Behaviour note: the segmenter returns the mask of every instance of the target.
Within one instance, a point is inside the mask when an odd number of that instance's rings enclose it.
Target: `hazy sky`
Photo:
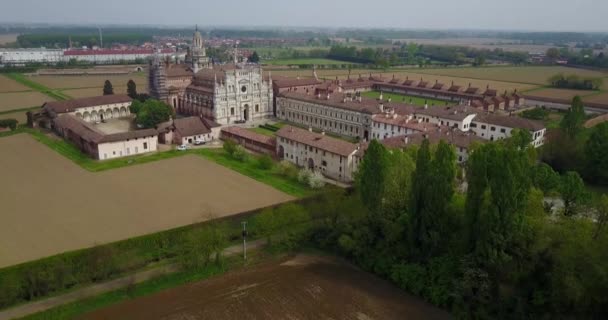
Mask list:
[[[569,31],[608,31],[608,0],[390,0],[180,0],[0,0],[0,22],[31,22],[76,23],[179,25],[191,25],[196,23],[207,26],[307,26],[330,27],[382,27],[448,29],[491,29]]]

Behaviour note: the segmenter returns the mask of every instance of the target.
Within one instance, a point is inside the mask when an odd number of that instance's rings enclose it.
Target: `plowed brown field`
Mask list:
[[[260,319],[318,319],[381,320],[450,319],[449,314],[405,293],[387,282],[335,258],[306,255],[299,255],[283,263],[273,262],[247,269],[237,271],[221,276],[164,291],[150,296],[128,301],[82,316],[81,319],[91,320],[114,319],[157,319],[170,320],[185,319],[210,320],[223,319],[227,320]]]
[[[135,166],[97,173],[88,172],[35,140],[25,133],[0,139],[0,249],[0,268],[64,252],[142,235],[207,220],[211,218],[226,216],[291,200],[291,197],[261,183],[197,156],[187,156]]]

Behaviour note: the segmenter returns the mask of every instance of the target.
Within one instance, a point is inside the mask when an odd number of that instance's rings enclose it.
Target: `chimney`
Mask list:
[[[327,96],[327,100],[330,100],[330,94],[328,90]]]
[[[383,103],[380,103],[379,106],[380,111],[383,112],[384,112],[384,107]]]
[[[470,88],[471,87],[471,83],[469,81],[468,87]]]

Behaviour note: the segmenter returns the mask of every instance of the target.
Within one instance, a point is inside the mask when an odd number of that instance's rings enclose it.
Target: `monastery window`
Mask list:
[[[486,129],[486,125],[481,125],[481,129]]]
[[[234,116],[235,112],[234,108],[230,108],[230,115],[233,116]]]
[[[506,129],[505,128],[501,128],[500,131],[501,133],[505,133],[506,131]],[[536,136],[535,137],[536,139]]]
[[[496,127],[493,126],[489,129],[492,131],[496,131]]]
[[[322,165],[323,167],[327,167],[327,163],[324,159],[322,162]]]

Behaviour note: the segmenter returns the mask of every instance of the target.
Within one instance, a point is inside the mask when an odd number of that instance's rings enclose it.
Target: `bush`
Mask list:
[[[258,159],[258,167],[263,170],[269,170],[273,168],[274,162],[272,158],[268,155],[264,155],[259,158]]]
[[[526,110],[522,112],[522,117],[529,119],[536,120],[544,120],[549,116],[549,112],[545,109],[537,107],[538,108],[535,108],[530,110]]]
[[[0,128],[10,128],[11,131],[16,130],[18,122],[16,119],[0,119]]]
[[[315,189],[319,189],[325,186],[325,181],[323,176],[320,172],[316,171],[315,170],[308,178],[308,184],[310,188]]]
[[[286,160],[282,160],[277,166],[277,173],[280,175],[292,180],[296,180],[298,177],[298,171],[297,167],[290,162]]]
[[[237,144],[234,140],[230,139],[226,139],[223,144],[223,148],[226,153],[230,156],[232,157],[237,148],[238,145]]]
[[[298,181],[303,184],[308,185],[313,172],[308,169],[301,169],[298,174]]]
[[[236,160],[243,162],[247,161],[249,156],[249,155],[245,149],[245,148],[239,145],[237,145],[234,152],[233,151],[232,157]]]

